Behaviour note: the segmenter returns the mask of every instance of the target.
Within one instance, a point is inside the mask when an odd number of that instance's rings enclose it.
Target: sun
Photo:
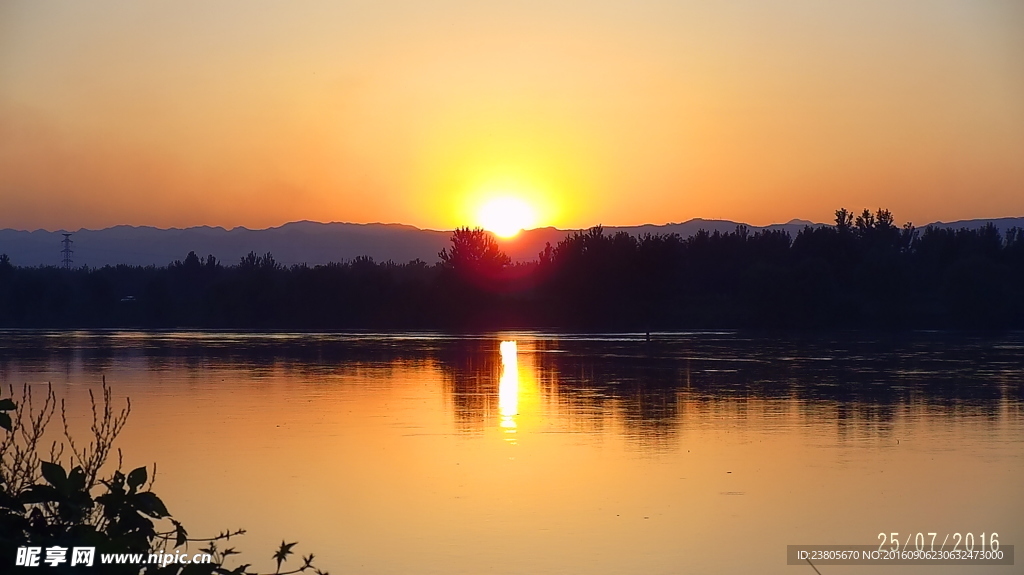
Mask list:
[[[480,226],[500,237],[507,238],[514,236],[523,229],[536,227],[537,215],[533,207],[518,197],[505,196],[491,199],[484,203],[478,211],[477,220]]]

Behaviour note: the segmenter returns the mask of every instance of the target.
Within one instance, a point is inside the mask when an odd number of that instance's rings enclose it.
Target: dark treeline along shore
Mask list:
[[[199,257],[193,252],[165,267],[111,266],[96,268],[19,267],[0,255],[0,327],[95,327],[300,329],[393,328],[481,329],[522,327],[597,330],[647,330],[691,328],[1024,328],[1024,230],[1012,227],[1003,234],[992,225],[974,230],[897,226],[889,210],[865,211],[858,215],[838,209],[834,226],[806,227],[794,237],[783,231],[750,232],[743,225],[729,233],[700,232],[693,236],[608,234],[600,227],[571,234],[554,246],[549,245],[533,262],[513,264],[486,231],[458,229],[437,264],[380,262],[367,258],[316,266],[278,264],[272,255],[251,253],[235,265],[224,265],[213,256]]]

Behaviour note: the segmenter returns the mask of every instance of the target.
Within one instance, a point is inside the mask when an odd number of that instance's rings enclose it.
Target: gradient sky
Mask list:
[[[441,230],[472,223],[480,202],[499,193],[522,197],[539,211],[539,224],[572,227],[672,222],[703,216],[764,224],[798,218],[827,222],[835,208],[889,207],[900,222],[1024,215],[1024,1],[877,1],[837,2],[522,1],[503,3],[445,0],[324,2],[202,1],[147,2],[0,0],[0,227],[66,229],[117,225],[268,227],[296,220],[404,223]]]

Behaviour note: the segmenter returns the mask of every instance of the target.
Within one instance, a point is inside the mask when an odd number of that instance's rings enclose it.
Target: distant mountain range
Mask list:
[[[417,259],[430,263],[438,261],[438,252],[449,245],[450,231],[425,230],[406,225],[382,224],[323,223],[299,221],[268,229],[252,230],[241,227],[230,229],[209,226],[163,229],[145,226],[119,226],[98,230],[81,229],[73,232],[74,265],[95,267],[120,264],[162,266],[185,257],[191,250],[204,257],[210,253],[226,264],[235,264],[251,250],[261,255],[271,251],[277,261],[286,265],[304,263],[312,265],[349,260],[359,256],[369,256],[378,261],[392,260],[401,263]],[[0,230],[0,253],[9,254],[12,264],[21,266],[60,265],[62,232],[5,230]],[[760,227],[726,220],[707,220],[699,218],[680,223],[623,227],[605,226],[606,234],[622,231],[635,235],[676,233],[683,237],[691,236],[701,230],[731,232],[739,225],[746,225],[751,230],[782,229],[794,236],[806,226],[827,225],[800,220]],[[548,227],[524,231],[513,238],[500,241],[503,249],[516,261],[534,260],[547,242],[553,245],[574,231]],[[1014,226],[1024,228],[1024,217],[936,222],[930,225],[951,228],[977,228],[991,222],[1004,231]]]

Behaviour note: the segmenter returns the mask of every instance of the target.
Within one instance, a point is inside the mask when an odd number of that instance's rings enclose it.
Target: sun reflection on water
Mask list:
[[[519,391],[519,383],[517,349],[517,341],[502,341],[499,348],[502,362],[502,370],[499,382],[499,411],[501,418],[500,426],[509,434],[515,434],[517,426],[515,418],[518,413]],[[510,437],[505,440],[515,443],[515,437]]]

